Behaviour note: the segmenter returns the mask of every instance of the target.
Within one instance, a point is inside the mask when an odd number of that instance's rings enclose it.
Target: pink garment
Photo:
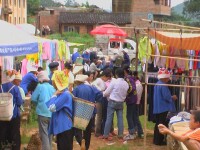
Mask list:
[[[185,70],[186,64],[185,65],[185,60],[177,59],[176,62],[177,67],[181,69],[181,70]],[[178,57],[184,56],[186,54],[182,51],[184,50],[177,50],[176,55]]]
[[[21,74],[23,78],[27,73],[27,65],[28,61],[25,57],[22,61]]]
[[[194,61],[193,68],[195,71],[197,68],[197,66],[198,62],[196,61]],[[197,58],[199,51],[197,50],[195,51],[195,55],[194,59],[198,59],[198,56]]]
[[[51,56],[50,51],[51,53],[50,46],[50,42],[44,42],[43,44],[42,57],[43,60],[47,60],[47,59],[51,60]]]

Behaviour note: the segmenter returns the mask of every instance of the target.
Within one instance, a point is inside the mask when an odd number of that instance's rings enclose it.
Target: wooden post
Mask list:
[[[138,38],[139,30],[136,30],[134,29],[136,41],[136,59],[135,66],[135,70],[138,71]]]
[[[144,111],[144,149],[146,149],[147,134],[147,90],[148,76],[147,77],[148,71],[148,61],[146,58],[145,67],[145,96]],[[149,48],[149,44],[147,44],[146,54],[147,53],[148,55]],[[148,30],[148,40],[149,38],[149,28]]]

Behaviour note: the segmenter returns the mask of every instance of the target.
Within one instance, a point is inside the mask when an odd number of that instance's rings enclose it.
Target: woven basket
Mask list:
[[[73,98],[74,102],[74,127],[82,130],[85,130],[93,114],[94,108],[95,107],[94,103],[88,101],[75,97]]]
[[[0,93],[0,120],[3,121],[10,121],[13,115],[13,97],[11,93]]]

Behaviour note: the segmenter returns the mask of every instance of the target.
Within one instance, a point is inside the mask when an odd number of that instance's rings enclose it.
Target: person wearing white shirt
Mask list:
[[[123,69],[119,68],[118,68],[115,73],[117,77],[117,79],[113,82],[111,82],[108,88],[103,92],[103,96],[105,97],[109,96],[108,106],[107,111],[107,117],[105,126],[104,131],[104,138],[108,140],[111,140],[110,136],[109,138],[109,133],[111,128],[112,122],[114,116],[114,112],[116,111],[118,123],[118,136],[119,140],[123,140],[123,132],[124,128],[123,121],[123,103],[126,97],[129,86],[127,82],[124,79],[124,73]]]
[[[100,136],[103,134],[102,127],[102,122],[103,118],[102,116],[103,112],[101,111],[103,111],[103,107],[102,105],[105,100],[107,101],[107,99],[105,98],[101,98],[101,100],[99,100],[96,104],[97,114],[95,122],[95,136],[99,137]],[[94,86],[100,91],[102,92],[106,90],[106,86],[105,82],[109,80],[111,77],[112,73],[110,69],[108,69],[104,71],[103,72],[100,76],[100,78],[98,78],[91,84]]]

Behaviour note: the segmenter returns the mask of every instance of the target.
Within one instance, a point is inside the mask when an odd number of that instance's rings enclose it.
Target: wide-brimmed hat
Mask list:
[[[69,79],[68,75],[66,75],[64,71],[61,71],[57,70],[53,73],[52,80],[55,84],[58,90],[61,91],[68,87],[69,83]]]
[[[158,79],[166,78],[170,78],[170,73],[167,69],[163,68],[160,68],[158,72]]]
[[[78,66],[75,65],[73,69],[73,74],[75,75],[82,71],[83,70],[83,66],[81,65],[76,65]]]
[[[45,71],[40,71],[37,75],[38,81],[40,82],[49,81],[50,80],[48,76],[48,73]]]
[[[18,80],[22,80],[22,76],[18,71],[15,75],[15,78],[13,79]]]
[[[75,83],[77,81],[81,82],[85,82],[88,78],[88,76],[86,75],[85,75],[80,74],[76,75],[75,79]]]

